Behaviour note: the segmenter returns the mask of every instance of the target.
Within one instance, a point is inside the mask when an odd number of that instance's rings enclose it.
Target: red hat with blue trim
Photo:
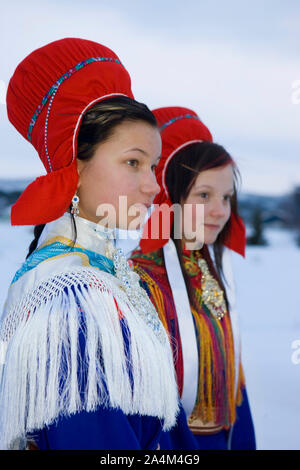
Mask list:
[[[157,181],[161,188],[159,193],[154,200],[154,210],[144,227],[142,236],[140,242],[140,249],[145,253],[157,250],[165,245],[168,241],[171,235],[171,229],[173,218],[173,213],[170,209],[172,202],[169,195],[169,191],[166,182],[166,175],[169,163],[176,154],[184,148],[193,144],[203,142],[213,142],[213,138],[209,130],[194,111],[190,109],[182,107],[162,107],[152,111],[156,118],[161,133],[162,143],[162,155],[156,170],[156,175]],[[241,255],[245,257],[246,237],[245,225],[240,217],[236,217],[234,213],[231,213],[231,230],[223,244]],[[166,219],[171,219],[167,224]],[[155,237],[151,235],[155,233]]]
[[[116,96],[127,96],[133,99],[130,76],[115,53],[107,47],[92,41],[75,38],[65,38],[46,45],[34,51],[19,64],[9,82],[7,93],[7,112],[9,120],[22,135],[27,140],[34,146],[48,174],[39,177],[28,186],[13,206],[11,212],[11,225],[34,225],[47,223],[58,218],[67,210],[76,191],[78,182],[78,176],[76,159],[77,149],[77,135],[83,115],[92,105],[99,101]]]

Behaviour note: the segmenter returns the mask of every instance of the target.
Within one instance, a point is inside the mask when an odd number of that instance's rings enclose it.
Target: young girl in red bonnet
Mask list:
[[[178,393],[169,339],[148,296],[140,286],[138,276],[130,270],[123,254],[115,245],[115,233],[118,226],[126,229],[132,218],[128,208],[142,205],[149,207],[159,189],[153,172],[161,151],[161,141],[155,118],[146,106],[135,101],[131,91],[130,76],[115,53],[106,47],[88,40],[68,38],[53,42],[34,51],[20,63],[10,81],[7,94],[8,117],[17,130],[35,147],[48,173],[29,185],[12,208],[11,219],[13,225],[35,225],[35,236],[26,259],[12,280],[0,325],[0,448],[5,449],[136,449],[156,449],[162,432],[171,428],[175,423],[178,410]],[[114,209],[104,224],[102,206]],[[127,198],[128,212],[120,203],[120,196]]]
[[[176,426],[162,435],[160,442],[161,449],[194,449],[195,444],[198,449],[255,449],[255,441],[253,425],[244,380],[237,320],[232,289],[232,274],[230,270],[230,250],[245,256],[245,231],[243,223],[238,215],[236,185],[237,170],[234,161],[222,146],[213,143],[211,133],[193,110],[179,107],[167,107],[154,110],[162,138],[162,155],[156,171],[157,180],[161,189],[154,201],[154,209],[144,229],[139,249],[133,252],[131,256],[135,271],[139,274],[149,295],[159,314],[162,322],[171,338],[179,391],[185,415],[181,412]],[[184,416],[188,418],[188,429]]]

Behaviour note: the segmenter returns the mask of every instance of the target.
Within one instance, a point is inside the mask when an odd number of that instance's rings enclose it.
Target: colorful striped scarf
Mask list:
[[[233,337],[229,312],[220,321],[215,317],[203,302],[202,298],[201,281],[202,274],[198,264],[198,259],[204,256],[201,250],[197,251],[191,251],[183,250],[183,266],[185,277],[190,287],[190,302],[195,328],[199,358],[197,399],[192,413],[189,420],[200,419],[204,424],[211,423],[228,428],[236,421],[236,406],[241,404],[244,381],[243,370],[240,362],[237,394],[235,392],[234,379],[235,375],[234,364],[234,354]],[[181,341],[177,316],[174,301],[168,279],[163,256],[163,249],[150,253],[144,254],[140,251],[133,252],[131,257],[135,270],[139,275],[142,283],[159,314],[161,320],[172,339],[171,343],[172,347],[179,391],[181,396],[183,388],[183,361]]]

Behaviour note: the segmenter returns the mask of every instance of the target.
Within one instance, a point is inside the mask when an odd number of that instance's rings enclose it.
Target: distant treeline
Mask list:
[[[263,232],[264,228],[268,226],[273,225],[294,229],[300,234],[300,185],[287,194],[280,196],[266,195],[243,193],[239,194],[239,213],[248,227],[252,227],[252,234],[248,238],[248,243],[261,244],[265,243]],[[0,179],[0,216],[9,214],[11,205],[13,205],[30,181],[28,180],[10,180]]]
[[[3,206],[9,206],[15,203],[22,191],[15,190],[13,191],[4,191],[0,189],[0,199],[2,202]]]

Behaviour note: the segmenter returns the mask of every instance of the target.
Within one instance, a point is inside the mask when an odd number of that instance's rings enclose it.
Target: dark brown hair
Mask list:
[[[173,157],[169,164],[166,174],[166,183],[172,204],[176,203],[181,204],[187,197],[199,173],[206,170],[231,164],[233,168],[234,178],[234,193],[230,200],[232,213],[238,215],[237,190],[240,176],[237,168],[232,158],[229,154],[222,146],[215,143],[207,142],[202,142],[189,145],[184,148]],[[229,219],[213,245],[215,265],[212,260],[207,245],[204,245],[201,251],[209,266],[211,272],[215,277],[224,291],[226,297],[226,291],[223,280],[224,281],[222,261],[222,255],[224,247],[224,241],[231,229],[231,219]],[[190,294],[189,283],[184,270],[183,265],[181,245],[181,241],[173,237],[176,247],[189,294]]]
[[[107,99],[99,102],[94,105],[84,114],[79,130],[77,141],[77,159],[82,160],[90,160],[93,156],[99,144],[104,142],[113,136],[115,128],[120,124],[126,121],[143,121],[157,128],[156,118],[146,105],[128,97],[119,96],[113,98]],[[46,224],[34,226],[34,238],[30,245],[26,259],[36,249],[39,238]],[[75,232],[75,241],[77,235],[75,219],[72,215],[73,228]]]

